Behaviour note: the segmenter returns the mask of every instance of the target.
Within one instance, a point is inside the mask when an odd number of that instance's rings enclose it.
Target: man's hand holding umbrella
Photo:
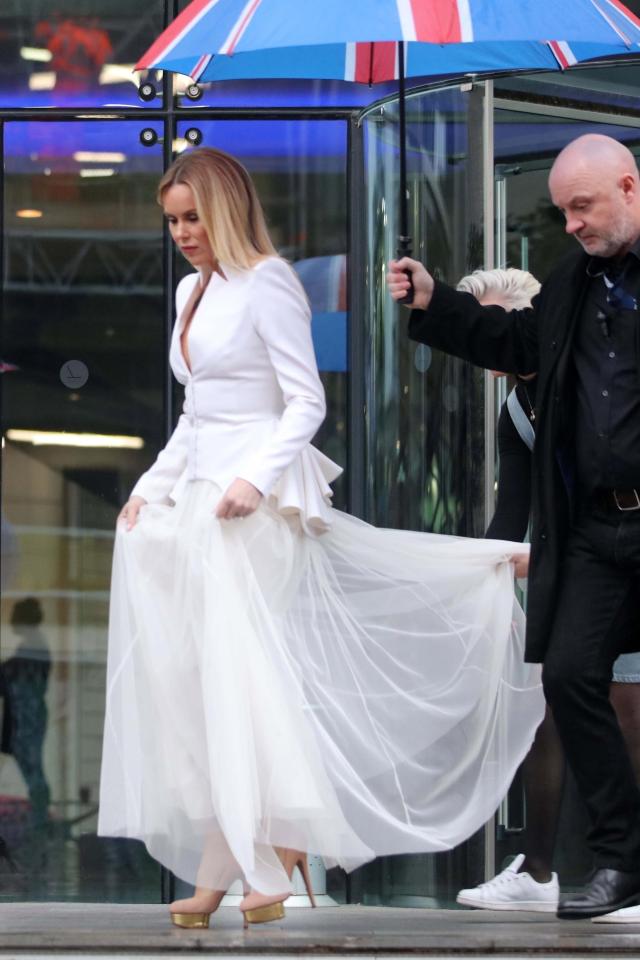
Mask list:
[[[410,308],[426,310],[430,302],[434,287],[434,279],[420,262],[408,257],[403,257],[401,260],[390,260],[387,275],[387,284],[392,297],[395,301],[401,301],[410,288],[410,281],[406,273],[410,274],[414,289],[413,301]]]

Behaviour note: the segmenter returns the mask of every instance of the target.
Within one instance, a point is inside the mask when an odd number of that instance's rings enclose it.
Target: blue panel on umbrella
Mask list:
[[[286,79],[343,79],[345,71],[344,45],[330,44],[317,47],[292,47],[281,49],[272,49],[247,53],[238,53],[231,57],[219,56],[214,57],[201,79],[210,80],[244,79],[252,77]]]
[[[430,76],[456,73],[532,69],[557,70],[557,62],[546,44],[524,41],[507,44],[485,41],[484,42],[441,45],[413,43],[409,45],[407,60],[407,77]]]
[[[470,8],[473,25],[473,36],[475,41],[490,40],[510,41],[515,40],[539,40],[559,39],[571,42],[580,40],[588,42],[604,42],[617,40],[616,32],[610,25],[611,20],[619,27],[625,24],[625,18],[615,12],[605,0],[601,6],[606,8],[607,20],[593,3],[585,3],[580,0],[565,0],[561,3],[542,3],[538,0],[524,0],[501,2],[494,0],[470,0]],[[625,29],[632,39],[637,39],[637,28],[628,22]]]
[[[237,51],[305,44],[331,44],[337,40],[341,42],[372,41],[383,41],[396,38],[400,35],[400,22],[397,2],[373,3],[369,0],[322,0],[311,3],[307,0],[269,0],[269,3],[261,3],[249,26],[238,42]]]

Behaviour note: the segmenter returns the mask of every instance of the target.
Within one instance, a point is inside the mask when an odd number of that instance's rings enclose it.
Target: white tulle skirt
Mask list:
[[[266,503],[247,519],[218,522],[213,513],[221,491],[209,481],[192,481],[176,506],[147,505],[133,531],[117,530],[110,617],[108,680],[99,834],[142,839],[154,857],[187,881],[222,890],[241,874],[257,890],[270,894],[290,888],[273,846],[293,848],[324,856],[326,864],[351,869],[380,854],[445,850],[467,838],[493,814],[529,746],[544,709],[537,666],[523,663],[523,614],[514,599],[512,569],[507,559],[513,544],[377,529],[334,510],[332,528],[319,538],[305,535],[296,516],[283,516]]]

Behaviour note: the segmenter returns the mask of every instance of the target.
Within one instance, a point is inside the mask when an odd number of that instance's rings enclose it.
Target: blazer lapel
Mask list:
[[[199,279],[194,283],[190,294],[181,312],[176,325],[177,348],[182,363],[187,373],[191,376],[193,372],[193,358],[190,358],[191,362],[191,368],[188,364],[183,350],[182,341],[182,336],[186,326],[190,321],[192,324],[196,313],[207,294],[213,276],[209,276],[203,291],[203,278],[199,273]]]

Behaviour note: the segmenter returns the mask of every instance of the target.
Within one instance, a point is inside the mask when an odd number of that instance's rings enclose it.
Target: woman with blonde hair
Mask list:
[[[112,582],[106,712],[99,833],[142,839],[152,855],[196,888],[193,896],[169,907],[178,926],[207,926],[230,883],[241,876],[248,892],[239,907],[249,923],[281,917],[296,864],[304,869],[308,851],[321,855],[327,865],[352,869],[379,854],[444,850],[472,834],[495,811],[543,713],[538,671],[522,662],[522,614],[513,597],[512,544],[379,529],[332,509],[330,483],[341,470],[310,444],[326,410],[314,356],[308,303],[294,271],[272,248],[254,187],[244,168],[229,155],[207,148],[181,155],[160,181],[159,196],[173,239],[195,270],[177,286],[177,318],[169,353],[173,372],[185,389],[184,411],[165,449],[137,483],[118,520]]]

